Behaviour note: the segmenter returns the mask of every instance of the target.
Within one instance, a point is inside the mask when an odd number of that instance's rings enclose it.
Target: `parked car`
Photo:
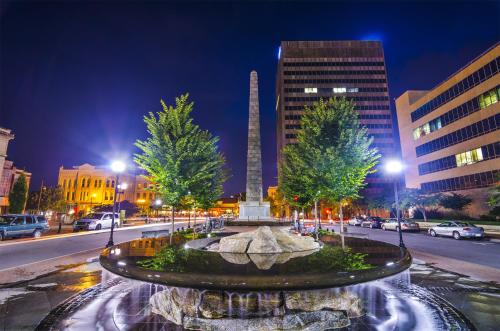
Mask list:
[[[419,224],[415,222],[416,221],[405,219],[400,219],[400,220],[402,231],[406,231],[410,232],[412,231],[419,232],[420,230]],[[398,219],[392,218],[382,224],[382,230],[386,231],[387,230],[399,231],[399,228],[397,220]]]
[[[49,231],[49,226],[46,217],[36,215],[10,214],[5,215],[0,215],[0,240],[3,240],[7,238],[27,236],[31,236],[35,238],[41,237],[42,233]]]
[[[481,239],[484,238],[484,230],[482,227],[478,227],[473,224],[465,222],[457,221],[446,221],[430,228],[428,231],[430,235],[434,237],[441,236],[449,236],[454,238],[458,240],[462,238],[477,238]]]
[[[364,219],[358,216],[356,216],[348,220],[348,225],[353,226],[361,226],[361,225],[364,220]]]
[[[73,231],[76,232],[80,230],[100,230],[106,228],[111,228],[112,222],[112,218],[113,212],[95,212],[97,213],[92,213],[85,216],[81,219],[75,221],[73,227]],[[121,222],[120,218],[119,213],[115,213],[115,227],[121,227]]]
[[[382,218],[374,216],[375,217],[368,217],[364,220],[362,221],[361,226],[362,227],[377,228],[381,228],[382,223],[384,223],[384,221]]]

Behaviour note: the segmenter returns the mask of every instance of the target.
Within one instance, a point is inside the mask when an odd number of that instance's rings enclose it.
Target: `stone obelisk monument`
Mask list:
[[[246,187],[246,200],[239,203],[239,220],[270,220],[270,203],[263,201],[262,182],[262,165],[261,150],[260,127],[259,102],[258,95],[258,79],[256,71],[252,71],[250,75],[249,117],[248,132],[247,170]]]

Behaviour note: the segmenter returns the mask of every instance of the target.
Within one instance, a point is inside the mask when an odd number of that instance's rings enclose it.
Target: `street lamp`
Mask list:
[[[121,207],[121,198],[119,198],[120,195],[125,193],[125,191],[128,187],[128,185],[125,181],[124,183],[118,184],[117,186],[119,190],[118,191],[118,213],[120,213]]]
[[[111,163],[110,167],[112,171],[116,174],[116,178],[114,194],[113,198],[113,202],[112,221],[110,235],[109,240],[106,246],[106,247],[110,247],[114,245],[113,238],[114,229],[115,221],[116,201],[118,192],[118,188],[119,178],[120,173],[124,172],[126,168],[126,164],[122,161],[116,160]]]
[[[162,200],[160,199],[156,199],[154,203],[155,203],[156,209],[157,219],[159,215],[159,209],[162,205]]]
[[[402,248],[406,248],[403,240],[401,224],[400,217],[399,205],[398,188],[398,182],[399,176],[403,170],[404,166],[403,166],[402,162],[396,159],[386,161],[385,167],[385,171],[390,175],[394,176],[394,189],[396,209],[396,217],[398,225],[399,233],[399,246]]]

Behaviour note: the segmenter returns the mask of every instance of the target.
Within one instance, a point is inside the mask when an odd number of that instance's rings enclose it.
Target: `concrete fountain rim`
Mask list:
[[[401,273],[410,267],[412,258],[408,250],[387,243],[353,237],[345,237],[351,240],[366,241],[399,250],[400,254],[398,258],[393,260],[388,264],[370,269],[351,271],[331,271],[301,274],[274,274],[258,273],[241,275],[237,274],[219,274],[211,273],[209,267],[202,272],[186,270],[182,272],[170,271],[154,271],[137,266],[133,260],[129,261],[124,257],[113,256],[110,252],[114,249],[118,248],[120,244],[103,250],[100,256],[100,264],[109,272],[131,279],[170,286],[203,289],[250,291],[261,290],[304,290],[341,287],[373,281]],[[205,251],[197,249],[204,254],[220,254],[217,252]],[[206,238],[214,241],[218,238]],[[183,246],[188,250],[192,247]],[[134,241],[130,241],[122,244],[128,244]]]

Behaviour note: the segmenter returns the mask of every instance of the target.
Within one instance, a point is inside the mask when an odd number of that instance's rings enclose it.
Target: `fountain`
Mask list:
[[[472,326],[460,312],[432,293],[410,283],[408,271],[411,261],[408,251],[393,245],[364,239],[331,234],[322,235],[319,242],[287,233],[291,238],[284,239],[280,230],[260,228],[253,233],[244,233],[191,240],[179,233],[171,246],[168,238],[143,238],[116,245],[103,251],[100,257],[101,265],[106,269],[102,284],[83,292],[59,307],[40,324],[39,330],[55,329],[89,330],[100,326],[105,330],[128,330],[133,329],[166,330],[324,330],[347,328],[351,330],[440,330],[444,329],[473,330]],[[248,250],[252,241],[269,232],[275,232],[274,238],[281,250],[270,253],[256,253]],[[295,247],[313,247],[307,250],[283,252],[280,243],[289,243],[295,236],[298,243]],[[232,240],[240,240],[248,245],[244,251],[228,252],[226,247],[239,247]]]
[[[57,307],[38,325],[38,330],[132,330],[259,330],[328,330],[335,329],[366,330],[467,330],[474,329],[464,316],[445,301],[425,290],[410,283],[408,270],[413,260],[407,250],[390,244],[323,232],[318,241],[311,237],[299,236],[282,227],[261,226],[252,231],[236,233],[222,233],[210,238],[193,238],[193,234],[176,233],[171,244],[167,237],[137,239],[107,248],[100,255],[100,263],[105,270],[102,284],[81,293]],[[240,205],[241,224],[252,220],[260,225],[277,223],[269,218],[269,205],[262,201],[262,189],[256,72],[251,73],[251,85],[247,182],[247,201]]]

